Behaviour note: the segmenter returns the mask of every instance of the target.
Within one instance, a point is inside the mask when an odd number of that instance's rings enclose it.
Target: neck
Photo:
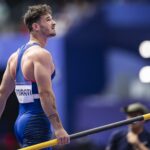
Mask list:
[[[30,38],[29,42],[34,42],[39,43],[41,47],[45,47],[45,46],[47,42],[47,38],[44,38],[44,37],[32,34],[30,34]]]

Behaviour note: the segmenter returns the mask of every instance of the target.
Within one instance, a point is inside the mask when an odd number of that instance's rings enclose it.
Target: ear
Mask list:
[[[32,25],[32,29],[36,31],[39,31],[40,29],[40,27],[38,23],[33,23]]]

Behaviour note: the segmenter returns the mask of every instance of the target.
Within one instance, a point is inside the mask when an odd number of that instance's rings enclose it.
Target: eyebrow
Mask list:
[[[52,16],[46,16],[46,19],[52,19]]]

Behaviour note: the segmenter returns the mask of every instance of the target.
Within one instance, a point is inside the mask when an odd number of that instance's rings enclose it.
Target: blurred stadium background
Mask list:
[[[126,105],[137,101],[145,104],[150,108],[150,52],[150,0],[54,0],[0,0],[0,80],[2,78],[8,58],[15,50],[23,44],[28,41],[29,36],[25,27],[22,21],[22,16],[28,6],[33,4],[46,3],[51,5],[53,12],[53,16],[57,23],[57,37],[48,40],[47,49],[52,53],[56,67],[56,76],[54,80],[54,88],[56,95],[58,109],[64,125],[69,134],[83,130],[99,126],[124,119],[125,117],[120,108]],[[0,150],[14,150],[19,147],[14,136],[13,127],[18,111],[18,104],[14,92],[8,100],[7,105],[0,122]],[[56,147],[53,149],[69,150],[104,150],[109,137],[113,130],[104,132],[86,137],[73,141],[70,145],[62,147]],[[147,122],[146,126],[150,129]]]

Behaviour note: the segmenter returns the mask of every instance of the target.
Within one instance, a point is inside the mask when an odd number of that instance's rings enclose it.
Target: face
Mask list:
[[[129,127],[133,129],[134,130],[135,128],[135,130],[140,128],[143,127],[144,123],[144,121],[138,121],[134,123],[129,125]],[[136,113],[134,113],[127,116],[128,119],[142,115],[143,114]]]
[[[55,22],[50,14],[45,15],[41,16],[40,21],[38,23],[40,28],[39,29],[41,34],[47,37],[51,37],[56,35],[56,29],[55,31],[56,22]]]

